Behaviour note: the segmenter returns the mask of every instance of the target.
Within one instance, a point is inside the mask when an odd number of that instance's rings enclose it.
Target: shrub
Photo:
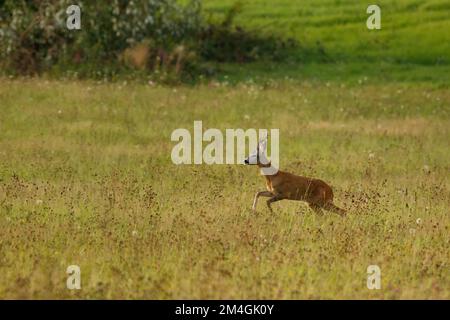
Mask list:
[[[195,37],[200,27],[200,1],[194,0],[186,6],[181,6],[173,0],[154,0],[132,1],[119,0],[109,1],[78,1],[82,11],[82,30],[67,30],[65,9],[71,4],[69,0],[62,0],[44,1],[6,0],[2,5],[0,18],[1,56],[5,66],[22,73],[37,73],[61,61],[68,63],[79,64],[87,61],[104,64],[115,63],[122,52],[145,41],[151,44],[160,51],[170,51],[188,39]]]
[[[198,51],[203,59],[222,62],[238,62],[240,63],[249,62],[261,59],[276,60],[281,60],[285,58],[290,49],[295,48],[297,44],[293,39],[281,39],[272,35],[263,34],[259,31],[250,31],[234,24],[235,17],[242,11],[242,4],[239,0],[227,11],[223,20],[218,22],[211,21],[203,25],[199,36]]]
[[[239,3],[232,7],[221,22],[205,22],[202,17],[200,0],[192,0],[184,6],[173,0],[152,0],[128,1],[124,0],[102,1],[81,0],[76,3],[81,7],[81,30],[68,30],[66,26],[66,8],[73,3],[69,0],[5,0],[0,3],[0,48],[1,68],[11,73],[22,74],[37,74],[53,70],[76,73],[80,76],[95,77],[128,70],[157,71],[161,74],[179,77],[183,74],[198,73],[200,61],[226,61],[245,62],[263,58],[277,59],[285,48],[286,42],[233,26],[233,20],[240,9]]]

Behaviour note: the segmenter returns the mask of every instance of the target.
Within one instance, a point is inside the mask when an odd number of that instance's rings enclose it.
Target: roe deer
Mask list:
[[[254,198],[252,209],[255,211],[257,202],[260,196],[269,197],[266,204],[272,213],[271,203],[284,199],[303,201],[307,202],[316,213],[321,214],[323,209],[334,212],[342,216],[346,214],[346,210],[340,208],[333,204],[333,193],[331,187],[322,180],[300,176],[278,170],[274,175],[265,175],[267,191],[263,191],[257,192]],[[254,164],[261,168],[268,168],[272,164],[267,160],[266,155],[267,137],[259,142],[257,149],[249,157],[244,160],[244,164]]]

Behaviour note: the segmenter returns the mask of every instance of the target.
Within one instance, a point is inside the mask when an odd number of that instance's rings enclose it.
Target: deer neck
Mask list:
[[[276,173],[272,175],[262,173],[262,169],[267,168],[272,168],[270,161],[268,164],[258,164],[258,169],[260,172],[260,174],[264,176],[266,180],[270,182],[271,180],[279,174],[279,170],[276,170]],[[275,171],[275,168],[272,169]]]

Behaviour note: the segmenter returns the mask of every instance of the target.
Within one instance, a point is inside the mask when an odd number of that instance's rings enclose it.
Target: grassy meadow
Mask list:
[[[288,1],[246,0],[235,23],[299,40],[300,48],[287,61],[221,65],[219,76],[195,84],[170,86],[134,81],[107,81],[55,79],[48,77],[0,78],[0,298],[102,299],[450,299],[450,15],[450,2],[433,0],[378,1],[382,10],[382,30],[369,32],[365,26],[367,2],[330,0]],[[173,165],[171,134],[177,127],[193,131],[194,120],[203,120],[203,129],[252,128],[279,128],[281,170],[322,179],[333,186],[336,204],[350,211],[345,219],[329,212],[319,217],[302,202],[282,201],[273,204],[274,214],[270,213],[261,197],[256,214],[250,210],[255,192],[265,189],[265,182],[256,168],[240,165]],[[66,289],[66,268],[73,264],[81,267],[81,290]],[[207,0],[203,6],[213,20],[235,2],[230,0]],[[369,264],[381,267],[381,290],[370,290],[366,287]]]
[[[1,118],[0,153],[0,297],[5,298],[264,298],[284,299],[311,298],[450,298],[449,246],[450,156],[448,141],[450,128],[449,112],[450,94],[448,90],[405,84],[347,86],[343,85],[284,82],[265,87],[252,84],[185,87],[164,87],[133,84],[4,79],[0,82]],[[202,119],[204,128],[280,128],[280,168],[299,174],[323,178],[335,188],[335,203],[350,210],[346,219],[330,213],[319,217],[301,202],[282,201],[272,205],[276,214],[269,214],[262,197],[256,214],[250,210],[254,192],[264,189],[264,179],[254,167],[235,165],[173,165],[169,156],[175,143],[170,141],[171,132],[178,127],[193,131],[193,120]],[[66,290],[66,267],[73,264],[81,266],[82,290]],[[382,290],[367,290],[367,269],[369,265],[379,265],[382,273]]]
[[[255,63],[243,66],[229,65],[223,67],[229,79],[238,81],[244,79],[283,79],[287,77],[304,80],[359,82],[362,78],[374,83],[403,81],[419,83],[428,82],[448,87],[450,70],[450,31],[450,0],[381,0],[374,2],[367,2],[356,0],[304,0],[300,1],[284,0],[208,0],[203,3],[212,20],[224,15],[231,6],[237,2],[241,3],[241,8],[235,19],[236,24],[267,34],[277,34],[295,39],[299,42],[299,48],[289,54],[291,58],[279,63]],[[367,30],[366,21],[369,16],[365,11],[370,4],[377,4],[381,9],[381,30]]]

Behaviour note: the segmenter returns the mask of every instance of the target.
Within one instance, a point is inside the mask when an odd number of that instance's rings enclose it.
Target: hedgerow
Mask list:
[[[243,63],[260,59],[281,59],[285,48],[296,44],[291,41],[280,40],[276,37],[245,30],[233,24],[233,19],[240,9],[239,3],[232,7],[221,21],[205,20],[200,0],[192,0],[184,6],[174,0],[106,1],[77,1],[82,13],[80,30],[69,30],[66,25],[67,14],[66,9],[73,3],[69,0],[28,1],[24,0],[5,0],[0,3],[0,68],[6,73],[32,75],[50,72],[71,73],[81,77],[103,77],[126,71],[140,72],[146,74],[156,74],[161,78],[169,78],[194,77],[204,72],[203,66],[205,62],[236,62]]]

